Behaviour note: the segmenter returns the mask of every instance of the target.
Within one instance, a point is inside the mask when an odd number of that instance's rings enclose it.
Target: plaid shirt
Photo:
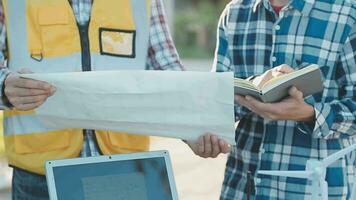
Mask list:
[[[233,148],[228,158],[222,192],[221,199],[247,199],[246,194],[249,190],[248,184],[252,192],[251,199],[264,199],[268,200],[283,199],[311,199],[311,182],[304,179],[256,175],[257,170],[305,170],[305,166],[308,159],[321,159],[355,142],[356,130],[356,6],[355,0],[293,0],[283,8],[279,16],[274,11],[268,0],[234,0],[226,8],[221,17],[218,29],[219,33],[214,65],[214,70],[218,72],[234,71],[235,77],[244,78],[261,74],[267,70],[282,64],[287,64],[296,69],[311,63],[319,64],[324,76],[324,90],[320,93],[304,98],[306,102],[315,108],[315,124],[310,124],[293,121],[267,121],[239,105],[235,107],[236,120],[238,124],[236,131],[236,144]],[[348,199],[355,168],[355,154],[346,156],[330,166],[327,170],[326,178],[329,184],[329,199]],[[247,178],[249,171],[252,179]]]
[[[150,36],[147,61],[147,69],[152,70],[182,70],[183,68],[177,52],[168,29],[168,24],[167,26],[162,0],[152,0],[151,11],[151,19]],[[79,24],[84,24],[89,22],[92,4],[92,0],[70,0],[74,13]],[[85,130],[85,139],[81,153],[82,157],[101,155],[95,138],[94,131],[89,130]],[[1,2],[0,7],[0,52],[6,52],[6,47],[5,43],[6,39],[6,33],[4,21],[4,15]],[[2,86],[3,81],[8,71],[5,67],[0,72],[0,86]],[[6,58],[4,53],[0,53],[0,65],[4,67]]]

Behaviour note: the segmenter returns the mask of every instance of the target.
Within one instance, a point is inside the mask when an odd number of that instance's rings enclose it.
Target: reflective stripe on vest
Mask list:
[[[50,129],[45,127],[42,123],[40,119],[35,115],[20,115],[18,116],[9,116],[5,118],[4,119],[4,134],[5,136],[18,135],[22,135],[36,133],[43,133],[53,131],[56,129]]]

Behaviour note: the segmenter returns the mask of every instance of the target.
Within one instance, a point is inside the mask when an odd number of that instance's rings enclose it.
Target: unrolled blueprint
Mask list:
[[[233,73],[189,72],[157,71],[101,71],[99,72],[82,72],[21,75],[24,77],[48,82],[57,88],[56,93],[37,109],[36,113],[47,127],[54,129],[73,128],[112,130],[137,134],[163,136],[191,140],[195,140],[201,135],[207,132],[213,133],[229,142],[234,144],[234,98]]]

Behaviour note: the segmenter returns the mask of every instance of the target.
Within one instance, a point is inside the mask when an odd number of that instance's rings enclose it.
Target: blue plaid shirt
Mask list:
[[[355,0],[292,0],[277,16],[268,0],[234,0],[227,6],[220,19],[218,42],[213,70],[219,72],[234,71],[235,77],[244,78],[261,74],[267,70],[282,64],[287,64],[296,69],[309,64],[314,63],[320,66],[324,76],[324,90],[320,93],[305,98],[306,102],[315,108],[315,122],[311,124],[293,121],[267,121],[243,107],[236,105],[235,110],[236,120],[238,124],[236,131],[236,144],[233,148],[228,158],[222,192],[221,199],[247,199],[246,192],[252,190],[251,199],[287,199],[294,200],[311,198],[311,188],[310,181],[303,179],[280,177],[262,176],[256,174],[257,170],[305,170],[305,166],[308,159],[321,159],[355,142],[356,130],[356,6]],[[355,171],[355,160],[354,155],[348,155],[331,165],[327,170],[326,178],[329,184],[329,200],[349,199],[350,192]],[[251,178],[247,178],[247,174],[251,174]]]

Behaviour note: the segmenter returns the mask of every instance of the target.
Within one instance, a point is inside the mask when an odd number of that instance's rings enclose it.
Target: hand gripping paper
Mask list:
[[[57,89],[55,94],[36,110],[36,114],[47,127],[51,129],[76,128],[119,131],[137,134],[163,136],[191,140],[195,140],[201,135],[207,132],[213,133],[232,144],[234,143],[234,96],[233,73],[187,72],[149,71],[102,71],[100,72],[81,72],[21,75],[24,77],[44,81],[54,85]]]

